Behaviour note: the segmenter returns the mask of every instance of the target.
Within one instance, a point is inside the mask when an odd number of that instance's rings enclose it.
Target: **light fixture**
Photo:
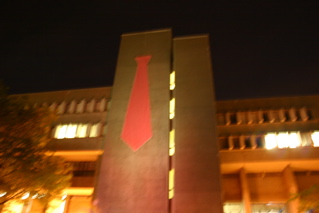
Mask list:
[[[24,194],[21,198],[23,200],[27,199],[30,195],[30,193],[28,192]]]
[[[6,195],[8,193],[6,192],[0,192],[0,197],[2,197]]]

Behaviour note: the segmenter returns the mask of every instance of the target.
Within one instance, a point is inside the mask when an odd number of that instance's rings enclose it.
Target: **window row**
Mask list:
[[[73,100],[70,102],[63,101],[59,103],[58,102],[54,102],[49,105],[47,102],[43,103],[42,106],[48,106],[51,111],[56,111],[58,115],[59,114],[64,114],[83,113],[102,112],[106,111],[107,107],[107,98],[103,98],[98,100],[96,99],[87,100],[83,99],[80,101]],[[33,105],[37,107],[37,104]]]
[[[284,203],[265,203],[267,204],[259,203],[253,204],[255,203],[251,204],[251,212],[254,213],[285,213],[287,212],[286,207]],[[224,203],[223,210],[224,213],[245,213],[242,203]]]
[[[217,114],[217,121],[218,125],[232,125],[236,124],[238,125],[243,124],[266,123],[285,122],[306,121],[312,119],[311,111],[303,107],[299,109],[293,108],[288,109],[270,110],[266,111],[262,110],[255,111],[239,112],[233,112],[221,113]]]
[[[77,138],[94,137],[98,137],[102,135],[102,127],[104,126],[101,122],[93,124],[89,123],[79,123],[61,124],[56,126],[53,130],[53,137],[58,139],[69,138]]]
[[[237,149],[254,149],[258,148],[262,149],[285,148],[294,148],[304,146],[310,146],[319,147],[319,131],[315,131],[313,132],[287,132],[269,133],[262,135],[243,135],[237,136],[219,137],[220,148],[224,150],[226,149],[230,150]]]

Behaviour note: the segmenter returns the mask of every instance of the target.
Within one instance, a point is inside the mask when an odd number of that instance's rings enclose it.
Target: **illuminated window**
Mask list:
[[[299,132],[291,132],[289,136],[289,147],[291,148],[295,148],[300,146],[302,141],[300,136]]]
[[[93,124],[90,129],[90,133],[89,137],[96,137],[100,136],[101,128],[101,124],[99,123],[95,124]]]
[[[78,124],[77,128],[77,132],[76,133],[77,137],[82,138],[86,137],[87,136],[88,124]]]
[[[289,132],[291,133],[285,132],[280,132],[278,133],[268,133],[265,137],[266,149],[272,149],[277,147],[280,148],[294,148],[299,147],[302,143],[301,137],[299,132]]]
[[[67,129],[67,125],[59,125],[56,127],[55,138],[62,139],[60,138],[65,138],[66,131]]]
[[[285,205],[286,204],[276,203],[259,204],[261,203],[257,204],[253,204],[251,205],[251,209],[252,213],[265,213],[263,212],[272,213],[276,213],[278,212],[283,213],[287,213],[287,211]]]
[[[319,131],[314,131],[311,136],[313,142],[313,146],[316,147],[318,147],[319,145]]]
[[[304,133],[300,133],[301,141],[301,146],[311,146],[313,145],[312,134],[313,133],[307,132],[302,132]]]
[[[172,119],[174,118],[175,114],[175,98],[173,98],[170,100],[169,111],[169,118]]]
[[[243,207],[241,203],[225,203],[223,207],[224,213],[242,213],[244,212]]]
[[[175,71],[173,71],[170,75],[170,90],[174,90],[175,86]]]
[[[101,132],[101,128],[102,124],[101,123],[91,124],[78,124],[72,123],[70,124],[62,124],[57,126],[55,130],[54,137],[55,138],[59,139],[68,138],[76,138],[93,137],[99,137]],[[88,127],[91,126],[91,128]]]
[[[79,125],[75,124],[69,124],[67,127],[66,131],[65,138],[74,138],[76,137],[76,133],[77,127]]]
[[[173,156],[175,152],[175,131],[174,129],[170,131],[169,142],[169,156]]]
[[[268,133],[265,137],[266,149],[273,149],[273,148],[277,147],[276,134],[274,133]]]
[[[279,133],[276,137],[277,141],[277,144],[278,148],[287,148],[289,145],[289,137],[288,132],[283,132]]]
[[[174,179],[175,173],[174,169],[171,169],[169,172],[169,185],[168,183],[169,187],[169,196],[168,194],[169,199],[172,199],[174,196]]]

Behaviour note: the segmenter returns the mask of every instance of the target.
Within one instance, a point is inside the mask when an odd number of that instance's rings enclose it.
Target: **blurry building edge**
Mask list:
[[[308,188],[315,184],[319,184],[319,143],[318,139],[319,125],[319,96],[300,96],[291,97],[217,101],[217,116],[218,141],[220,158],[224,207],[224,212],[243,212],[248,209],[252,212],[272,211],[277,212],[295,212],[292,210],[297,204],[293,202],[286,204],[291,194]],[[66,190],[67,197],[56,212],[74,213],[84,211],[93,208],[91,202],[98,171],[99,159],[103,152],[104,142],[103,138],[107,129],[107,122],[108,106],[111,100],[109,91],[111,87],[87,89],[31,94],[14,95],[18,98],[26,97],[26,102],[31,106],[39,105],[56,106],[51,108],[56,112],[63,102],[63,110],[60,111],[58,120],[52,125],[52,129],[50,146],[55,153],[73,164],[74,169],[71,187]],[[32,212],[37,212],[35,202]],[[26,208],[21,207],[17,212],[22,212]]]

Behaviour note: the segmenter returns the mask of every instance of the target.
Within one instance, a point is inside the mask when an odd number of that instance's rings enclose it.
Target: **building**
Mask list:
[[[287,203],[290,195],[319,183],[319,103],[319,96],[310,96],[220,101],[215,102],[208,39],[207,35],[176,38],[172,38],[170,29],[123,35],[120,50],[114,87],[108,87],[15,95],[19,98],[27,97],[28,105],[46,105],[59,114],[59,118],[52,126],[52,130],[50,146],[56,155],[62,156],[74,165],[74,176],[71,187],[66,191],[67,197],[57,212],[74,213],[89,212],[90,208],[98,208],[102,213],[113,212],[190,212],[222,212],[222,205],[225,213],[238,212],[297,212],[298,200]],[[136,73],[147,72],[149,89],[144,100],[138,100],[138,107],[143,107],[142,115],[137,112],[138,120],[128,130],[124,129],[129,122],[132,99],[135,89]],[[140,123],[144,123],[142,134],[135,129]],[[141,78],[138,85],[145,83],[145,78]],[[130,143],[130,135],[133,139],[140,138]],[[33,206],[30,212],[38,212]],[[146,92],[144,88],[138,92]]]
[[[285,212],[296,212],[298,202],[294,201],[287,203],[291,195],[304,190],[314,185],[319,183],[318,144],[318,118],[319,108],[318,101],[319,96],[304,96],[302,97],[288,97],[222,101],[217,101],[217,112],[221,167],[224,201],[226,212],[236,211],[234,209],[245,207],[248,212],[280,212],[279,209],[285,209]],[[239,207],[236,205],[242,202],[243,206]]]

